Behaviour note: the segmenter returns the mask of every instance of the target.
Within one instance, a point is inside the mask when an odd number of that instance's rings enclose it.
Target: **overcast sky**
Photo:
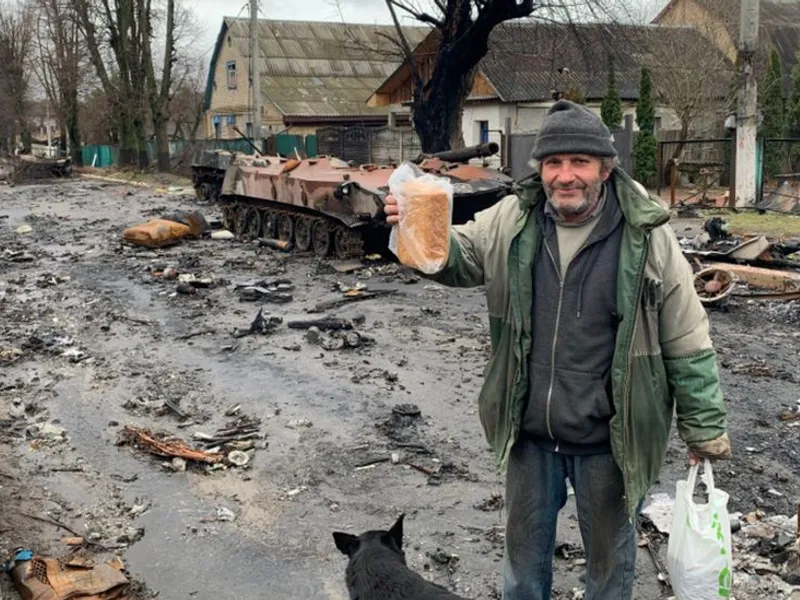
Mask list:
[[[338,6],[336,0],[260,0],[260,17],[281,20],[343,21],[354,23],[392,23],[384,0],[339,0]],[[202,45],[202,52],[211,53],[224,16],[234,16],[249,17],[249,3],[244,0],[189,0],[186,5],[194,11],[203,28]]]

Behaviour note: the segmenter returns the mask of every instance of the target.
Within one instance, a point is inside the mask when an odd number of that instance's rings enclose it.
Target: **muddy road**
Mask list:
[[[384,260],[368,261],[346,274],[339,263],[267,250],[236,240],[191,240],[157,251],[124,245],[123,228],[180,209],[200,209],[209,219],[219,215],[213,206],[197,204],[191,196],[81,180],[61,184],[0,188],[0,456],[3,466],[0,475],[0,549],[6,558],[16,546],[27,546],[44,555],[67,554],[65,525],[90,542],[87,552],[120,554],[141,597],[186,598],[345,599],[344,558],[336,549],[330,533],[388,527],[400,512],[406,513],[406,554],[413,569],[469,598],[499,598],[499,570],[504,536],[503,486],[478,424],[476,400],[490,348],[482,290],[448,290]],[[717,484],[731,494],[730,511],[793,516],[800,491],[800,421],[782,421],[778,415],[800,403],[800,307],[796,304],[738,304],[710,314],[723,372],[735,458],[717,469]],[[248,457],[245,467],[174,461],[122,440],[127,425],[196,445],[246,421],[257,433],[233,444]],[[572,500],[560,519],[554,597],[579,598],[583,559]],[[744,568],[737,576],[737,598],[790,598],[792,587],[775,574]],[[288,323],[329,316],[350,320],[363,336],[353,349],[323,333],[320,341]],[[668,596],[646,549],[640,550],[635,598],[645,600]],[[674,495],[675,482],[685,474],[685,451],[675,435],[657,491]],[[236,286],[285,280],[278,293],[255,301]],[[319,303],[340,300],[362,286],[380,296],[315,312]],[[260,310],[275,324],[270,332],[243,336]],[[15,598],[8,577],[3,577],[2,597]]]

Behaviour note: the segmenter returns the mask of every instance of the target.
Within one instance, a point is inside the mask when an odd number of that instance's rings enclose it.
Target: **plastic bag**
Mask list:
[[[396,199],[402,216],[400,223],[392,227],[389,242],[389,248],[398,258],[401,263],[416,269],[426,274],[434,274],[446,266],[449,254],[450,234],[453,204],[453,187],[449,180],[424,173],[413,164],[407,162],[400,165],[389,178],[389,190]]]
[[[715,598],[729,598],[732,593],[733,569],[730,522],[727,507],[729,495],[722,490],[715,488],[710,461],[705,459],[704,470],[708,495],[708,504],[695,504],[693,495],[700,464],[691,467],[687,480],[677,482],[672,526],[668,546],[667,560],[673,592],[678,600],[711,600]]]

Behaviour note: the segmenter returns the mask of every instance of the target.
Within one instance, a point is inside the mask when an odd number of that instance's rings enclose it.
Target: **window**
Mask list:
[[[478,121],[479,129],[479,143],[484,144],[489,143],[489,125],[488,121]]]
[[[236,126],[237,122],[237,118],[235,114],[229,114],[226,119],[227,125],[232,126]]]
[[[253,137],[253,125],[251,122],[247,122],[246,125],[246,129],[245,133],[248,138],[252,139]]]
[[[228,89],[237,89],[237,80],[236,61],[228,61],[226,65],[227,85]]]

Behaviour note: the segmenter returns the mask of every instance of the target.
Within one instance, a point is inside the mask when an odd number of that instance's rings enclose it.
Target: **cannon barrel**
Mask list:
[[[488,143],[471,146],[460,149],[450,150],[429,154],[421,154],[416,162],[420,162],[427,158],[437,158],[446,162],[466,162],[474,158],[480,158],[490,156],[499,152],[499,145],[495,142]]]

